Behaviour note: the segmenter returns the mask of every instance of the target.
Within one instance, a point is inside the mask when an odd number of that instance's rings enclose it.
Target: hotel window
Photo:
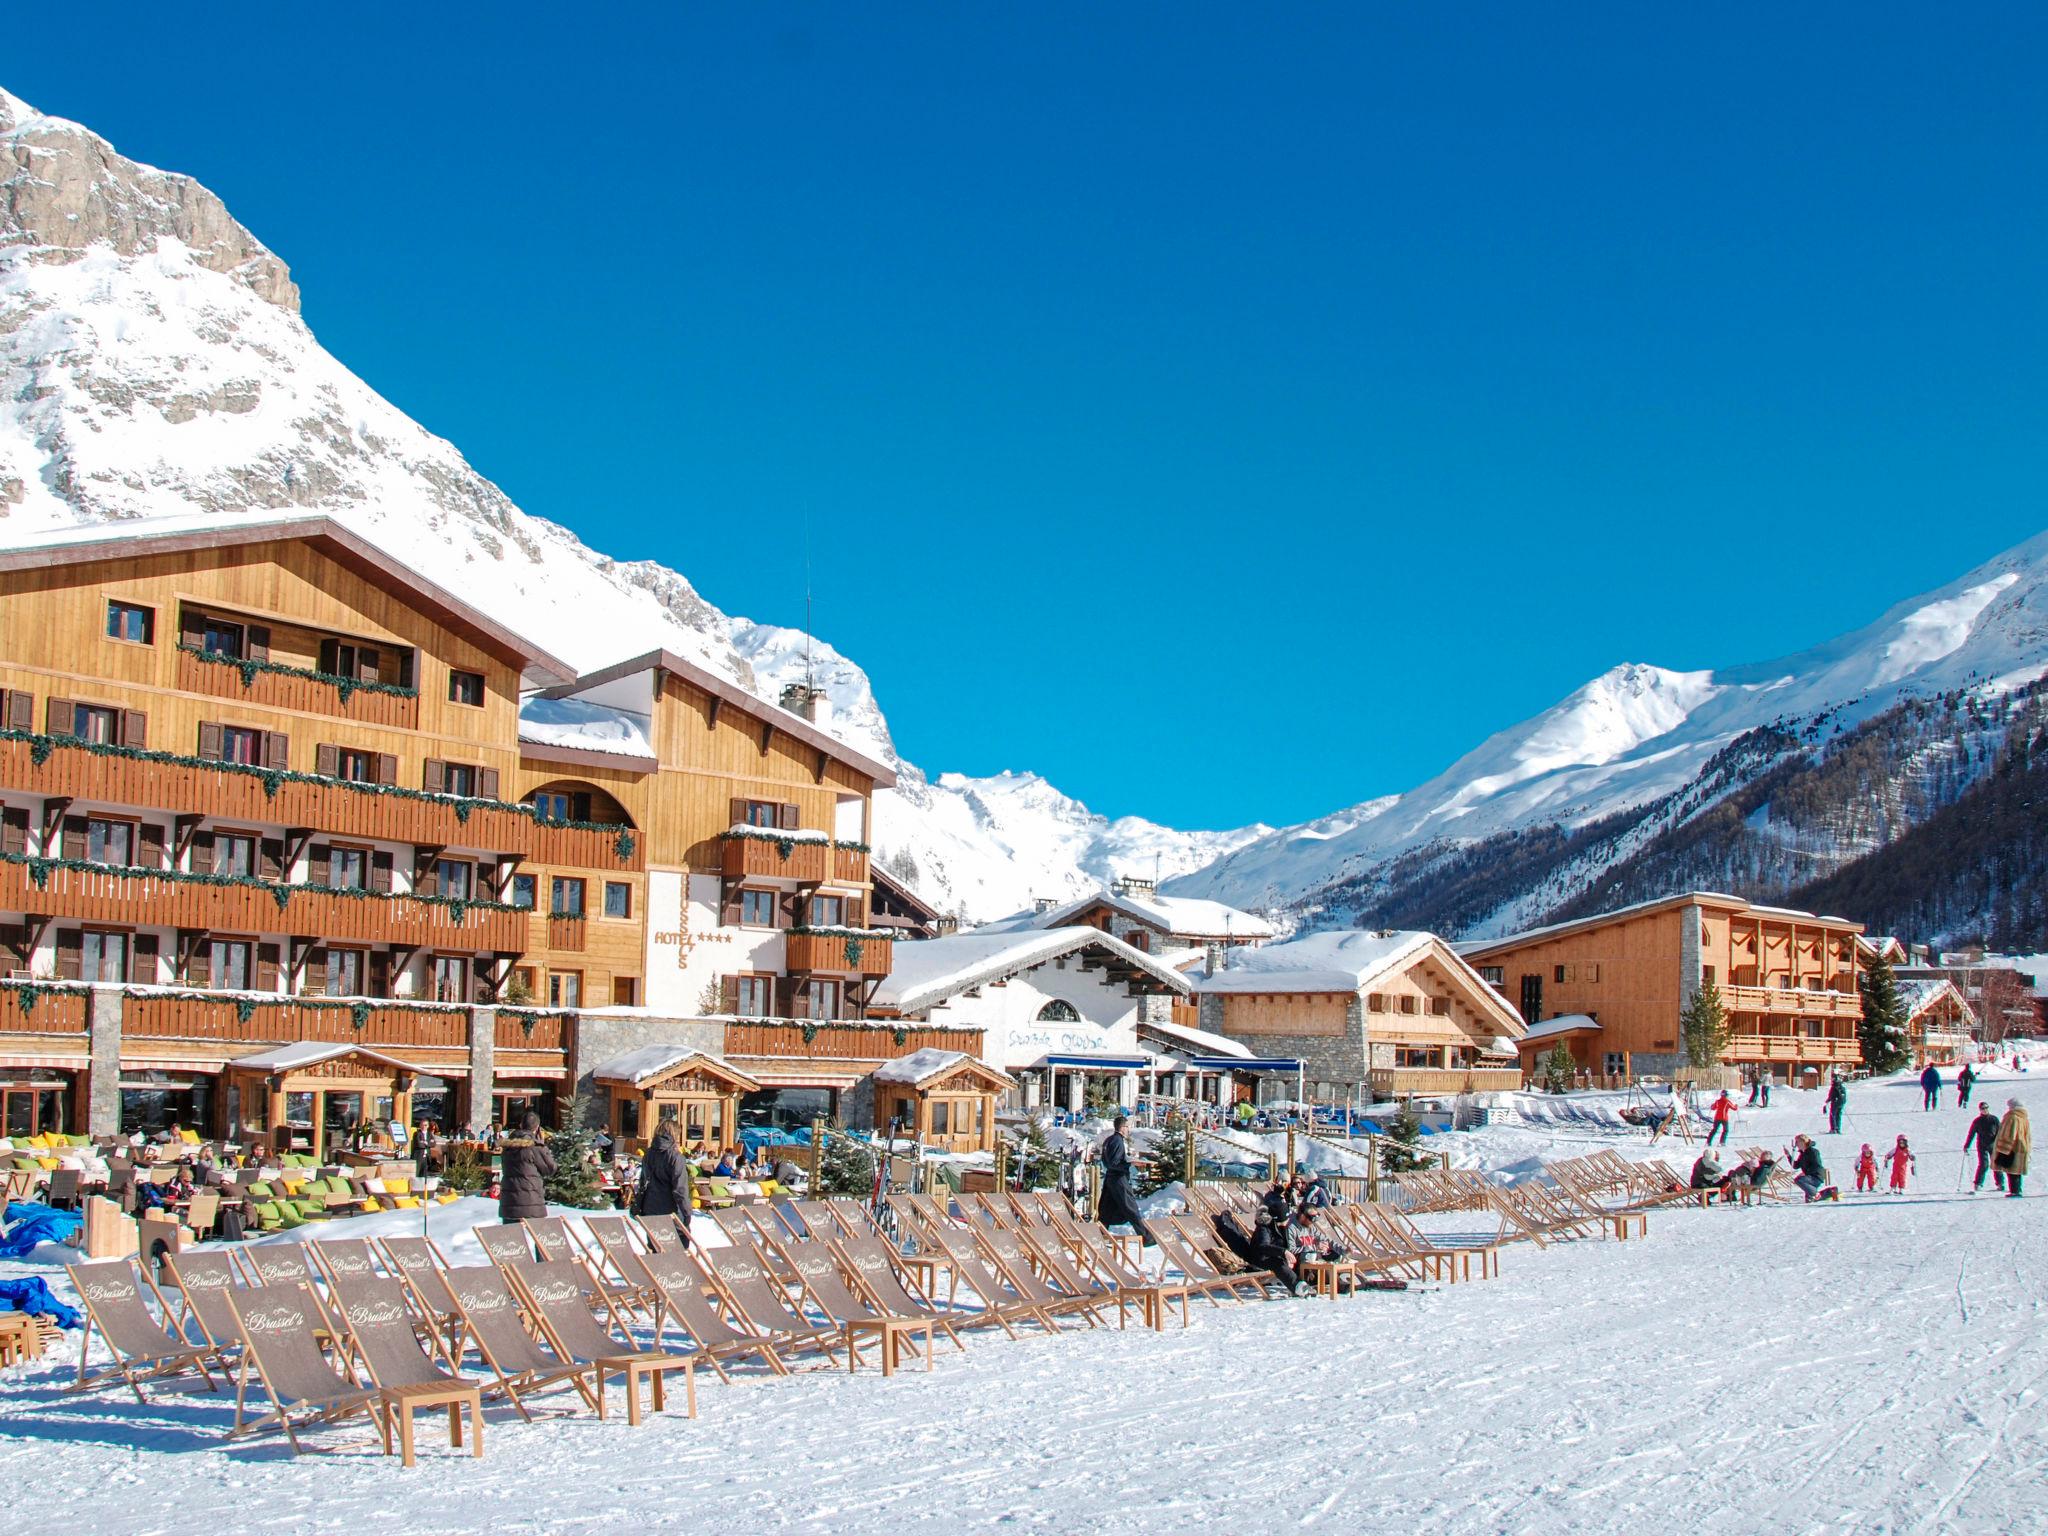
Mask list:
[[[536,905],[536,877],[529,873],[519,873],[512,877],[509,900],[510,905],[530,910]]]
[[[949,1101],[944,1099],[933,1099],[930,1106],[931,1133],[935,1135],[949,1135]]]
[[[776,893],[768,890],[744,889],[741,893],[740,920],[743,926],[774,927],[776,922]]]
[[[630,919],[632,888],[630,883],[607,881],[604,887],[603,915],[607,918],[620,919]]]
[[[133,823],[96,817],[86,819],[86,860],[94,864],[128,866],[133,864],[136,830]]]
[[[476,765],[449,763],[445,767],[444,792],[453,796],[473,797],[477,794],[478,772]]]
[[[254,876],[256,860],[256,838],[242,834],[221,833],[215,836],[213,874],[221,876],[249,878]]]
[[[534,807],[537,820],[545,822],[588,821],[591,817],[591,800],[588,792],[536,791],[526,797],[526,802]]]
[[[261,767],[263,760],[263,733],[252,729],[224,726],[222,730],[220,760],[230,763]]]
[[[345,781],[359,783],[374,784],[378,782],[377,763],[377,754],[361,750],[344,748],[337,751],[335,776]]]
[[[582,973],[570,971],[550,971],[549,976],[549,1003],[551,1007],[568,1008],[578,1008],[582,1006]]]
[[[835,981],[814,978],[798,985],[794,993],[794,1016],[801,1019],[829,1020],[839,1016],[839,984]]]
[[[1702,985],[1713,985],[1717,979],[1714,966],[1702,966]]]
[[[368,853],[362,849],[336,846],[329,849],[327,857],[327,885],[332,889],[359,890],[367,888]]]
[[[80,979],[89,982],[123,982],[129,979],[130,939],[126,933],[98,931],[87,929],[80,935]],[[153,981],[153,976],[145,979]]]
[[[76,706],[74,736],[91,743],[113,745],[120,745],[120,712],[109,708],[81,704]]]
[[[466,901],[472,899],[474,894],[475,865],[465,860],[441,859],[435,865],[435,895]]]
[[[330,996],[366,996],[367,956],[363,950],[330,948],[327,952],[326,994]]]
[[[1483,966],[1478,969],[1482,980],[1498,989],[1504,984],[1504,968],[1500,966]]]
[[[199,639],[199,649],[208,654],[237,659],[242,658],[244,646],[244,626],[208,616],[202,622]]]
[[[376,648],[330,639],[320,641],[319,670],[331,676],[338,676],[365,682],[389,681],[380,675],[380,653]]]
[[[614,977],[612,983],[612,1005],[616,1007],[632,1007],[637,1005],[638,998],[637,987],[637,978],[627,977]]]
[[[735,978],[735,1012],[741,1017],[767,1017],[773,1013],[772,992],[772,979],[766,976],[754,975],[742,975]]]
[[[552,878],[551,899],[551,914],[558,917],[583,917],[585,913],[585,880],[578,878],[556,876]]]
[[[1399,1012],[1406,1015],[1416,1014],[1419,1010],[1419,999],[1411,995],[1404,995],[1399,998]]]
[[[817,895],[810,898],[808,921],[811,926],[822,927],[840,926],[844,923],[845,909],[844,898],[834,895]]]
[[[449,678],[449,698],[451,702],[472,706],[481,706],[484,701],[484,676],[479,673],[452,669]]]
[[[143,645],[152,645],[154,638],[154,610],[144,606],[112,600],[107,603],[106,635],[110,638]]]
[[[743,813],[741,820],[744,825],[763,828],[779,828],[781,824],[781,805],[776,802],[749,800],[743,803]]]
[[[434,1000],[441,1002],[461,1002],[467,1000],[468,961],[461,956],[435,955],[432,961],[430,982]]]
[[[216,989],[246,990],[251,984],[251,946],[247,941],[213,940],[209,949],[211,986]]]

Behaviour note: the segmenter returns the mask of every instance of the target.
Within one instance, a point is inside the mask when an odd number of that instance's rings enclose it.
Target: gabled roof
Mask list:
[[[1970,1012],[1966,997],[1952,979],[1945,978],[1917,978],[1898,981],[1897,990],[1902,1003],[1905,1007],[1909,1021],[1935,1005],[1946,996],[1952,998],[1955,1004],[1966,1012]]]
[[[419,1072],[419,1065],[362,1045],[335,1043],[301,1042],[230,1060],[227,1064],[231,1069],[277,1074],[298,1070],[349,1055],[357,1055],[404,1072]]]
[[[1140,951],[1094,928],[1077,927],[1019,934],[976,932],[899,944],[893,950],[893,971],[878,987],[869,1006],[901,1014],[919,1013],[973,988],[1009,978],[1066,956],[1093,951],[1103,957],[1113,972],[1149,980],[1153,990],[1189,995],[1189,979]]]
[[[566,698],[637,673],[659,670],[681,678],[727,704],[820,751],[869,778],[877,789],[891,787],[897,782],[894,768],[861,752],[810,721],[760,697],[694,661],[666,649],[657,649],[574,678],[543,691],[548,698]]]
[[[210,514],[80,526],[13,538],[0,553],[0,570],[28,569],[292,540],[308,542],[367,580],[402,594],[416,607],[520,666],[528,686],[551,686],[575,677],[573,667],[424,576],[400,558],[327,514],[260,514]]]
[[[1462,941],[1456,947],[1458,953],[1473,960],[1536,940],[1555,937],[1662,910],[1695,905],[1713,905],[1759,916],[1849,927],[1860,935],[1862,926],[1847,919],[1798,910],[1756,904],[1738,896],[1706,891],[1693,891],[1633,904],[1584,918],[1534,928],[1496,938]]]
[[[1584,1014],[1567,1014],[1553,1017],[1528,1026],[1519,1043],[1523,1045],[1580,1034],[1598,1034],[1602,1027],[1591,1016]]]
[[[1518,1039],[1525,1033],[1521,1018],[1457,951],[1435,934],[1419,930],[1343,930],[1316,934],[1274,945],[1229,950],[1221,969],[1193,981],[1198,994],[1357,994],[1427,958],[1449,973],[1475,1001],[1476,1011],[1488,1016],[1506,1038]]]
[[[1043,929],[1065,926],[1084,910],[1099,904],[1114,908],[1136,921],[1175,937],[1198,940],[1235,941],[1272,938],[1277,930],[1264,919],[1217,901],[1118,890],[1111,886],[1036,915],[1034,925]]]
[[[639,1087],[685,1069],[702,1071],[743,1091],[756,1091],[761,1085],[752,1078],[726,1063],[694,1048],[674,1045],[657,1044],[638,1048],[608,1060],[592,1070],[593,1079],[603,1082],[616,1082]]]
[[[967,1053],[927,1047],[885,1063],[871,1074],[875,1081],[919,1086],[965,1069],[994,1088],[1008,1087],[1014,1081],[1008,1075]]]
[[[1234,1038],[1167,1021],[1141,1020],[1135,1025],[1138,1035],[1151,1035],[1173,1050],[1208,1057],[1229,1057],[1242,1060],[1254,1059],[1255,1054],[1250,1048]]]

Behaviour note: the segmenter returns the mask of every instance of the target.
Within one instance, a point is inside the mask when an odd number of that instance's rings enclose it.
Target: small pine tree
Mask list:
[[[1556,1094],[1564,1094],[1570,1092],[1576,1080],[1577,1065],[1567,1045],[1560,1040],[1542,1060],[1541,1069],[1542,1080],[1546,1091]]]
[[[1192,1130],[1184,1116],[1172,1115],[1167,1121],[1148,1154],[1140,1163],[1135,1182],[1136,1192],[1142,1197],[1183,1179],[1192,1142]]]
[[[555,1161],[555,1171],[545,1179],[545,1196],[550,1203],[582,1209],[608,1208],[611,1202],[599,1186],[596,1155],[586,1123],[585,1104],[581,1097],[572,1098],[566,1125],[547,1143]]]
[[[819,1169],[819,1182],[823,1188],[811,1192],[814,1199],[820,1196],[852,1196],[864,1199],[871,1197],[874,1189],[876,1166],[875,1156],[869,1148],[845,1134],[843,1128],[835,1124],[827,1128]]]
[[[1688,1065],[1696,1069],[1717,1067],[1730,1038],[1730,1028],[1717,983],[1710,979],[1703,982],[1681,1013],[1680,1030]]]
[[[1389,1125],[1379,1144],[1381,1171],[1385,1174],[1405,1173],[1429,1166],[1431,1158],[1421,1147],[1422,1127],[1411,1103],[1404,1103],[1398,1115]]]
[[[1019,1187],[1032,1190],[1057,1188],[1064,1161],[1050,1146],[1043,1127],[1035,1118],[1027,1122],[1021,1147],[1014,1150]]]
[[[1871,1073],[1881,1075],[1897,1071],[1909,1064],[1908,1013],[1889,962],[1882,955],[1875,957],[1859,978],[1864,1013],[1858,1027],[1864,1063]]]
[[[473,1144],[463,1143],[454,1150],[442,1174],[443,1185],[452,1192],[463,1196],[480,1193],[490,1181],[490,1170],[486,1159]]]

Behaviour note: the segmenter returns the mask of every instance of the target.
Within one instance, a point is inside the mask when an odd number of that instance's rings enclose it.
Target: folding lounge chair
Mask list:
[[[428,1237],[384,1237],[379,1242],[391,1274],[399,1281],[415,1313],[417,1322],[441,1356],[454,1368],[464,1351],[460,1313],[450,1304],[444,1287],[438,1285],[438,1275],[448,1267],[439,1251]]]
[[[1218,1291],[1236,1300],[1263,1299],[1267,1287],[1250,1272],[1236,1274],[1223,1272],[1207,1256],[1205,1250],[1214,1240],[1213,1232],[1191,1232],[1170,1218],[1160,1218],[1147,1223],[1163,1253],[1189,1284],[1213,1301]],[[1105,1231],[1101,1237],[1106,1247],[1109,1237]],[[1249,1299],[1244,1293],[1247,1288],[1254,1294]]]
[[[934,1365],[933,1335],[935,1324],[931,1317],[897,1316],[887,1311],[863,1290],[857,1291],[847,1283],[838,1253],[819,1238],[792,1240],[780,1246],[804,1292],[826,1319],[839,1328],[847,1351],[849,1374],[857,1370],[859,1362],[859,1339],[863,1334],[874,1333],[880,1349],[883,1375],[894,1375],[904,1336],[924,1335],[923,1353],[928,1372]]]
[[[403,1465],[414,1465],[415,1415],[420,1408],[446,1407],[452,1446],[462,1447],[462,1415],[466,1410],[471,1420],[473,1456],[483,1456],[483,1430],[480,1387],[472,1380],[446,1370],[422,1348],[402,1283],[368,1274],[340,1274],[331,1280],[332,1310],[345,1332],[353,1358],[361,1361],[373,1385],[382,1393],[386,1415],[397,1415]]]
[[[563,1384],[573,1385],[589,1407],[598,1408],[599,1402],[591,1387],[592,1367],[566,1359],[534,1339],[520,1322],[521,1298],[514,1294],[507,1272],[493,1265],[457,1266],[436,1272],[464,1334],[495,1378],[499,1389],[529,1423],[533,1416],[523,1398]]]
[[[854,1279],[879,1310],[896,1317],[923,1320],[946,1333],[961,1352],[966,1348],[948,1316],[916,1289],[908,1271],[886,1240],[870,1232],[856,1235],[842,1235],[829,1241],[838,1251]]]
[[[1014,1321],[1032,1321],[1048,1332],[1059,1332],[1059,1325],[1048,1310],[1018,1291],[987,1257],[978,1243],[978,1234],[967,1229],[953,1228],[934,1232],[933,1238],[950,1261],[954,1283],[964,1283],[981,1305],[978,1313],[962,1318],[963,1323],[994,1322],[1015,1338]]]
[[[543,1261],[554,1262],[576,1258],[579,1251],[561,1217],[529,1218],[522,1219],[522,1224]]]
[[[723,1381],[731,1381],[721,1362],[735,1356],[758,1354],[777,1376],[789,1373],[769,1336],[736,1329],[706,1296],[704,1272],[678,1248],[666,1248],[633,1257],[659,1299],[654,1321],[656,1345],[667,1349],[668,1324],[672,1318],[695,1347],[698,1358],[710,1365]]]
[[[361,1238],[324,1238],[307,1244],[313,1258],[331,1282],[342,1278],[367,1279],[376,1277],[378,1272],[369,1242]]]
[[[698,1249],[697,1261],[747,1331],[771,1339],[779,1352],[816,1349],[837,1363],[832,1343],[840,1334],[836,1327],[819,1325],[803,1314],[769,1276],[764,1258],[757,1248]]]
[[[665,1375],[678,1369],[685,1373],[687,1417],[696,1418],[695,1357],[671,1354],[618,1339],[593,1315],[586,1297],[591,1277],[580,1263],[553,1259],[513,1273],[513,1282],[526,1298],[540,1330],[560,1357],[593,1368],[599,1418],[605,1417],[605,1380],[608,1373],[619,1373],[626,1387],[629,1425],[640,1424],[640,1382],[644,1377],[652,1379],[652,1406],[657,1413],[665,1407]]]
[[[1072,1288],[1050,1285],[1035,1265],[1040,1250],[1027,1246],[1017,1231],[1001,1228],[975,1234],[983,1252],[1016,1293],[1050,1315],[1079,1314],[1094,1328],[1103,1321],[1096,1307],[1108,1298],[1099,1285],[1082,1282],[1068,1270]]]
[[[509,1270],[517,1270],[536,1262],[533,1245],[524,1225],[479,1223],[472,1231],[487,1259],[496,1266]]]
[[[1138,1304],[1142,1320],[1149,1326],[1159,1327],[1154,1308],[1143,1295],[1126,1295],[1122,1286],[1112,1279],[1078,1264],[1063,1235],[1050,1224],[1034,1220],[1022,1223],[1014,1235],[1024,1250],[1030,1263],[1060,1294],[1100,1303],[1117,1302],[1120,1329],[1127,1327],[1127,1315],[1133,1300]],[[1139,1287],[1141,1292],[1153,1289],[1148,1283]],[[1034,1218],[1043,1213],[1033,1211]]]
[[[1110,1243],[1098,1224],[1070,1221],[1065,1229],[1074,1242],[1082,1261],[1116,1288],[1121,1308],[1125,1298],[1138,1302],[1147,1325],[1156,1331],[1163,1330],[1164,1319],[1171,1302],[1179,1300],[1184,1328],[1188,1325],[1188,1297],[1196,1288],[1184,1279],[1177,1281],[1154,1276],[1128,1263],[1117,1244]]]
[[[247,1270],[252,1283],[258,1286],[313,1285],[315,1273],[303,1244],[295,1240],[246,1244],[235,1252]]]
[[[151,1313],[143,1295],[154,1290],[131,1259],[124,1259],[66,1266],[71,1280],[84,1305],[91,1326],[81,1331],[79,1377],[71,1391],[85,1391],[117,1379],[126,1383],[139,1402],[146,1402],[139,1383],[197,1372],[211,1392],[215,1385],[205,1363],[216,1355],[212,1344],[192,1345],[168,1325],[168,1307],[164,1307],[165,1322]],[[94,1374],[89,1371],[88,1360],[92,1332],[98,1331],[113,1357],[113,1365]]]
[[[227,1293],[245,1343],[237,1379],[235,1421],[228,1438],[282,1430],[296,1454],[304,1450],[299,1432],[331,1424],[363,1412],[377,1426],[385,1453],[390,1453],[389,1422],[380,1391],[359,1386],[336,1372],[323,1355],[317,1331],[327,1326],[325,1316],[309,1286],[296,1284],[258,1287]],[[247,1410],[250,1375],[258,1377],[272,1410],[252,1417]]]
[[[231,1292],[249,1289],[243,1285],[226,1253],[192,1249],[183,1253],[166,1252],[163,1261],[180,1298],[179,1328],[189,1337],[193,1335],[211,1347],[213,1359],[228,1373],[233,1369],[229,1356],[244,1347],[239,1324],[228,1298]]]
[[[660,1291],[648,1283],[638,1263],[639,1255],[633,1246],[627,1219],[621,1216],[594,1216],[588,1217],[585,1224],[589,1239],[587,1261],[608,1300],[614,1304],[654,1319],[661,1303]]]

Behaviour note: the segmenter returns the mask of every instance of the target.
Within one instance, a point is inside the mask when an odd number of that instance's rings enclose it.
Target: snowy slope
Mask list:
[[[590,668],[661,645],[693,657],[772,700],[806,672],[802,632],[727,616],[700,596],[683,575],[653,562],[616,562],[586,547],[567,529],[520,511],[449,443],[422,429],[325,351],[305,325],[287,269],[201,185],[124,159],[96,134],[0,94],[0,538],[110,520],[305,509],[334,514],[449,588],[463,592],[572,663]],[[1267,828],[1232,835],[1184,834],[1143,822],[1110,823],[1035,780],[927,779],[900,762],[903,789],[880,798],[879,852],[929,899],[972,920],[1012,911],[1032,894],[1066,895],[1124,868],[1184,872]],[[863,671],[826,644],[811,644],[808,658],[830,701],[829,727],[853,745],[897,763],[886,720]]]

